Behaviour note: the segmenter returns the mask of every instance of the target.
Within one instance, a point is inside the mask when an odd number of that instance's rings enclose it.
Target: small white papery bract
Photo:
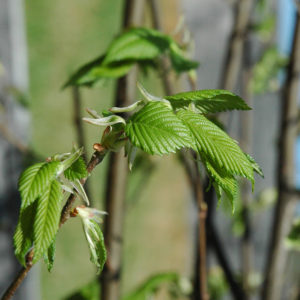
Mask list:
[[[97,209],[83,206],[75,207],[78,214],[82,219],[84,221],[92,219],[98,223],[102,223],[103,222],[102,217],[103,215],[107,215],[107,212],[98,210]]]

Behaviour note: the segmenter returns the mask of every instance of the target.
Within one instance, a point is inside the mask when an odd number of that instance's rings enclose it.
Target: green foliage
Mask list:
[[[167,287],[170,295],[170,299],[177,299],[179,296],[181,300],[183,295],[188,295],[191,291],[191,286],[189,281],[185,278],[181,278],[178,274],[171,272],[167,272],[165,273],[161,273],[151,276],[143,282],[135,289],[120,299],[125,300],[145,300],[152,299],[154,297],[158,290],[165,286]],[[99,284],[97,280],[93,280],[93,281],[86,285],[76,292],[65,299],[66,300],[98,300],[100,296],[100,289]]]
[[[208,288],[209,294],[211,299],[215,300],[219,300],[223,299],[224,296],[228,290],[228,286],[225,275],[220,267],[214,267],[209,270],[208,277]]]
[[[221,192],[220,188],[222,188],[232,204],[232,208],[234,211],[234,203],[237,193],[237,184],[234,176],[237,175],[243,176],[249,179],[254,184],[253,168],[252,164],[234,140],[230,138],[227,134],[216,125],[200,114],[197,114],[188,110],[179,110],[178,117],[186,124],[193,136],[195,145],[194,150],[198,152],[202,161],[204,164],[216,190],[219,200],[221,196]]]
[[[144,106],[141,110],[134,114],[128,121],[125,128],[125,131],[132,144],[137,147],[150,154],[158,154],[160,155],[172,152],[176,152],[176,150],[185,147],[192,147],[193,145],[192,139],[189,131],[179,118],[175,115],[170,107],[164,103],[160,102],[150,102]]]
[[[50,162],[37,163],[25,170],[21,175],[19,181],[19,189],[21,197],[21,203],[20,214],[14,237],[15,254],[22,265],[26,265],[25,257],[32,246],[34,246],[33,259],[33,264],[44,256],[45,261],[48,265],[48,269],[51,270],[54,260],[55,244],[55,237],[58,229],[61,212],[62,189],[64,180],[61,176],[64,172],[67,179],[76,181],[80,178],[86,177],[87,173],[83,159],[79,156],[82,154],[82,149],[75,149],[72,153],[56,155],[52,157]]]
[[[69,180],[74,181],[77,179],[81,179],[87,177],[88,173],[87,172],[85,163],[82,157],[81,157],[73,163],[69,168],[64,171],[64,173],[65,177]]]
[[[298,251],[300,251],[300,219],[298,216],[293,222],[293,224],[289,234],[288,235],[285,240],[285,243],[288,249]]]
[[[65,300],[99,300],[100,294],[100,286],[98,281],[96,280],[94,280],[83,287],[79,290],[73,294],[64,299]]]
[[[169,272],[171,273],[165,273],[157,274],[152,276],[146,280],[135,290],[126,295],[122,300],[143,300],[152,299],[160,288],[166,284],[169,288],[170,295],[174,295],[174,288],[178,290],[179,294],[184,294],[191,291],[188,285],[187,290],[182,291],[182,287],[180,284],[180,278],[178,274]],[[171,298],[174,299],[174,297]]]
[[[261,58],[258,62],[253,68],[253,72],[250,83],[250,90],[256,94],[260,94],[271,91],[275,91],[279,85],[277,76],[280,70],[286,66],[288,62],[287,58],[281,55],[275,47],[272,47],[265,51]]]
[[[44,162],[42,163],[38,163],[26,169],[21,175],[19,181],[19,189],[21,196],[22,201],[21,204],[21,211],[29,205],[39,197],[45,188],[51,184],[52,180],[56,177],[60,167],[60,162]]]
[[[55,237],[53,241],[50,245],[44,255],[44,262],[46,263],[48,271],[50,272],[52,270],[54,262],[55,256],[56,246],[55,241]]]
[[[32,246],[33,240],[33,224],[32,219],[33,221],[36,214],[36,210],[37,202],[33,202],[25,208],[24,209],[20,211],[18,222],[15,232],[14,236],[14,240],[15,254],[20,263],[21,263],[24,267],[26,263],[25,259],[25,256]]]
[[[205,114],[237,109],[238,110],[247,110],[251,109],[240,97],[226,90],[201,90],[197,91],[193,91],[180,93],[173,95],[163,97],[170,102],[174,109],[184,108],[188,108],[192,104],[193,104],[197,112]]]
[[[190,130],[194,139],[195,150],[206,159],[207,159],[220,169],[223,169],[230,174],[234,175],[234,174],[243,176],[253,181],[253,169],[251,164],[245,155],[234,140],[229,137],[226,133],[217,126],[202,115],[193,112],[188,110],[180,110],[177,115],[186,125]]]
[[[91,86],[103,78],[118,78],[127,74],[133,65],[137,63],[145,67],[152,67],[156,66],[155,60],[164,54],[169,54],[174,70],[179,73],[182,72],[197,68],[198,64],[197,62],[186,59],[181,49],[171,37],[163,34],[155,30],[141,27],[139,28],[132,28],[128,30],[115,39],[113,41],[105,54],[88,63],[75,72],[66,83],[64,87],[75,85]]]
[[[54,179],[51,184],[44,190],[42,195],[37,199],[37,205],[36,214],[34,219],[33,234],[33,242],[35,247],[34,254],[33,262],[38,261],[48,249],[54,239],[58,229],[60,216],[62,195],[62,190],[58,181]]]
[[[141,93],[145,96],[146,100],[140,100],[127,107],[122,108],[114,107],[111,112],[117,113],[137,111],[126,121],[121,118],[118,130],[111,125],[108,133],[112,131],[117,138],[122,137],[122,143],[128,136],[127,151],[130,167],[134,156],[133,147],[139,148],[147,153],[161,155],[176,151],[183,148],[191,148],[198,153],[215,188],[220,200],[223,191],[231,203],[233,211],[237,193],[237,182],[236,176],[242,176],[250,180],[254,189],[254,171],[263,176],[262,170],[252,157],[242,151],[236,142],[225,133],[219,125],[205,117],[202,113],[209,113],[235,109],[250,109],[244,101],[236,95],[224,90],[204,90],[182,93],[162,98],[156,97],[148,93],[144,88],[140,87]],[[110,125],[106,118],[98,118],[97,114],[93,114],[95,118],[88,122],[99,125]],[[122,123],[126,124],[124,128]]]
[[[211,179],[216,192],[217,198],[220,200],[222,196],[222,189],[227,197],[231,204],[232,209],[233,213],[235,209],[235,205],[238,193],[238,186],[237,181],[234,176],[229,174],[223,170],[215,167],[210,163],[208,159],[204,159],[202,158],[203,161],[207,171]]]

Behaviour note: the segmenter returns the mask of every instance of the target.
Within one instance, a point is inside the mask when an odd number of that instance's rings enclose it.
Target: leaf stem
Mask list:
[[[32,261],[34,250],[34,248],[32,248],[26,257],[26,267],[22,267],[22,268],[17,275],[0,300],[10,300],[20,285],[23,281],[33,265]],[[93,154],[87,167],[87,172],[90,174],[94,169],[97,165],[101,163],[108,151],[103,147],[99,147],[99,144],[94,144],[98,146],[97,150],[94,148],[96,150]],[[69,219],[72,206],[77,196],[76,194],[71,194],[68,199],[62,211],[59,225],[60,227]],[[82,185],[84,185],[87,179],[87,177],[81,180]]]

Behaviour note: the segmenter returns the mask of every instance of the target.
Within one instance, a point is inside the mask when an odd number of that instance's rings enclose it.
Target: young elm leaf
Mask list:
[[[128,121],[125,127],[125,131],[131,143],[136,147],[150,154],[158,154],[160,155],[169,153],[185,147],[192,147],[194,146],[192,138],[189,130],[167,105],[161,102],[150,102],[132,116]]]
[[[53,267],[55,257],[56,245],[56,241],[55,237],[52,243],[51,243],[46,252],[44,255],[44,262],[46,263],[48,271],[51,272],[51,271]]]
[[[19,181],[19,189],[21,196],[21,211],[28,206],[39,197],[41,193],[52,181],[57,175],[61,167],[61,163],[56,161],[48,162],[38,163],[31,166],[24,171],[21,175]]]
[[[254,184],[253,166],[252,165],[247,158],[244,153],[237,144],[237,142],[230,137],[222,130],[217,126],[202,115],[201,114],[197,114],[191,111],[180,109],[177,115],[186,125],[190,130],[195,141],[195,145],[194,150],[207,159],[219,169],[224,169],[227,174],[244,176],[250,180]]]
[[[57,180],[53,180],[51,184],[46,187],[41,195],[37,200],[37,204],[36,213],[34,219],[30,221],[34,223],[33,228],[33,240],[35,248],[33,262],[37,262],[44,254],[47,250],[53,241],[57,232],[59,226],[59,222],[61,210],[62,190],[60,184]]]
[[[200,90],[196,91],[184,92],[169,96],[163,97],[170,102],[174,109],[187,108],[193,102],[197,111],[198,112],[204,114],[220,112],[230,110],[250,110],[251,108],[245,103],[243,99],[236,95],[226,90]]]
[[[77,179],[81,179],[87,177],[88,173],[87,172],[85,163],[83,158],[81,157],[73,163],[69,168],[64,171],[64,175],[67,179],[71,181],[75,181]]]

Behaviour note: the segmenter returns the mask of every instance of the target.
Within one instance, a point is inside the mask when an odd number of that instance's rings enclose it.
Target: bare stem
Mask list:
[[[0,300],[10,300],[20,285],[23,281],[33,265],[32,262],[34,251],[34,247],[26,256],[26,267],[22,267],[22,268],[4,294]],[[107,152],[107,150],[103,147],[99,149],[101,151],[95,151],[91,158],[90,162],[88,163],[87,170],[89,174],[91,173],[98,164],[102,162]],[[68,220],[70,216],[70,212],[73,204],[76,199],[77,195],[75,193],[70,195],[62,211],[59,226],[61,226]],[[80,181],[84,185],[87,179],[86,177]]]

